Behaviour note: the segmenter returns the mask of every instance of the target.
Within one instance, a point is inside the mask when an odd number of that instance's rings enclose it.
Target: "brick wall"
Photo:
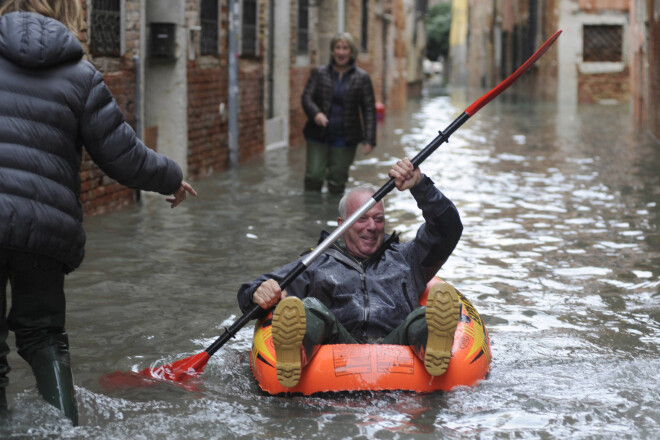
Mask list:
[[[578,0],[578,5],[580,9],[584,12],[596,12],[606,10],[610,10],[627,11],[629,8],[629,0]]]
[[[374,10],[375,6],[373,1],[370,4],[370,20],[368,34],[369,39],[368,44],[370,55],[372,61],[369,72],[371,77],[377,103],[385,101],[383,91],[384,84],[383,75],[385,70],[383,52],[383,21],[376,14]]]
[[[392,3],[392,15],[394,19],[390,26],[394,26],[395,37],[394,42],[394,56],[392,68],[396,71],[394,77],[389,85],[390,90],[388,96],[389,96],[388,109],[393,110],[403,109],[406,107],[407,95],[407,80],[406,76],[407,66],[406,43],[403,35],[406,30],[406,18],[404,6],[402,0],[394,0]]]
[[[649,24],[648,33],[649,38],[648,49],[649,79],[649,94],[647,107],[649,111],[648,118],[648,127],[650,132],[654,135],[657,140],[660,140],[660,9],[656,8],[650,9],[651,2],[649,0],[649,11],[650,17],[648,17]]]
[[[391,94],[391,84],[387,84],[384,75],[387,69],[385,65],[383,41],[383,21],[375,13],[376,4],[372,0],[369,5],[369,11],[368,40],[367,44],[368,50],[368,58],[363,61],[363,68],[369,72],[372,82],[376,99],[376,102],[382,102],[391,107],[391,103],[389,98]],[[390,24],[390,32],[399,32],[399,30],[394,30],[393,25]],[[403,72],[395,72],[392,76],[399,76]],[[403,35],[399,33],[399,38]],[[388,87],[388,91],[383,89]]]
[[[259,156],[263,153],[265,140],[264,135],[264,72],[261,60],[249,59],[240,59],[238,64],[239,110],[238,118],[239,134],[238,142],[239,146],[239,163],[246,161]],[[260,53],[264,53],[262,48]]]
[[[583,103],[597,103],[603,100],[615,100],[618,102],[626,102],[629,98],[629,76],[628,67],[625,70],[619,73],[578,74],[578,102]]]
[[[264,153],[265,141],[264,125],[265,117],[265,70],[266,36],[268,20],[268,13],[267,2],[261,0],[258,4],[257,56],[240,57],[238,61],[238,87],[239,91],[238,102],[238,147],[239,151],[238,162],[242,163],[259,156]]]
[[[303,92],[311,71],[311,67],[295,67],[290,69],[290,89],[289,134],[289,145],[293,147],[301,146],[305,144],[305,140],[302,132],[304,126],[307,121],[307,117],[302,107],[301,100]]]
[[[194,177],[211,174],[215,171],[226,169],[228,161],[228,132],[226,120],[221,117],[219,109],[221,103],[225,103],[225,111],[226,113],[227,92],[226,70],[220,66],[217,60],[213,59],[210,67],[202,66],[197,62],[188,61],[188,174]]]

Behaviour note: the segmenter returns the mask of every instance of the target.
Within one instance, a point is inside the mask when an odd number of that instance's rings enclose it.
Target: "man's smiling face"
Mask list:
[[[379,202],[366,213],[351,226],[344,234],[344,239],[348,253],[356,258],[363,259],[367,258],[373,254],[383,242],[385,223],[385,217],[384,206],[382,202]],[[367,192],[357,192],[351,194],[347,200],[347,219],[354,212],[367,202],[373,196]],[[341,225],[345,219],[338,218],[338,223]]]

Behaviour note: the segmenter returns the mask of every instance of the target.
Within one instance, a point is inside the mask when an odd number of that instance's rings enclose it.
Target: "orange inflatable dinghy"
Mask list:
[[[443,375],[434,377],[428,374],[423,363],[408,346],[376,344],[341,344],[323,345],[308,364],[302,369],[300,381],[295,387],[286,389],[278,382],[276,374],[276,357],[271,332],[272,313],[257,322],[254,333],[253,346],[250,356],[250,365],[254,376],[262,390],[270,394],[277,394],[287,392],[308,395],[320,392],[398,390],[408,390],[422,393],[440,390],[447,391],[457,386],[472,386],[486,377],[490,369],[491,353],[489,336],[480,316],[470,302],[459,291],[459,299],[461,303],[461,318],[456,330],[452,350],[452,356],[447,370]],[[429,283],[420,303],[425,304],[429,287],[444,280],[435,277]]]

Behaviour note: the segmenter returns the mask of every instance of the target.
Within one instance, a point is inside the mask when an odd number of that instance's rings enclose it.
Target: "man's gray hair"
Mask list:
[[[368,184],[364,184],[351,189],[341,198],[338,207],[339,216],[346,221],[347,215],[347,201],[350,195],[357,193],[368,193],[371,197],[377,192],[377,188],[375,186]],[[381,203],[385,204],[381,199]]]

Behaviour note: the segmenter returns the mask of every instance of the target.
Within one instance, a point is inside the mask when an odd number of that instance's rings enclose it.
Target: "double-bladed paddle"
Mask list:
[[[255,304],[242,316],[238,319],[217,339],[205,350],[195,355],[158,367],[150,367],[136,373],[143,377],[178,382],[183,382],[189,378],[195,377],[202,373],[210,357],[215,353],[247,323],[259,314],[261,307]],[[500,84],[478,99],[472,104],[428,145],[412,159],[412,163],[416,168],[443,143],[448,142],[448,138],[472,116],[506,89],[524,73],[541,57],[560,35],[562,30],[558,30],[523,64]],[[375,193],[372,198],[359,208],[310,253],[305,256],[284,278],[279,284],[283,290],[305,270],[320,255],[338,239],[361,217],[395,188],[395,180],[392,178]],[[104,377],[101,382],[111,385],[114,377],[120,377],[122,373],[113,373]]]

